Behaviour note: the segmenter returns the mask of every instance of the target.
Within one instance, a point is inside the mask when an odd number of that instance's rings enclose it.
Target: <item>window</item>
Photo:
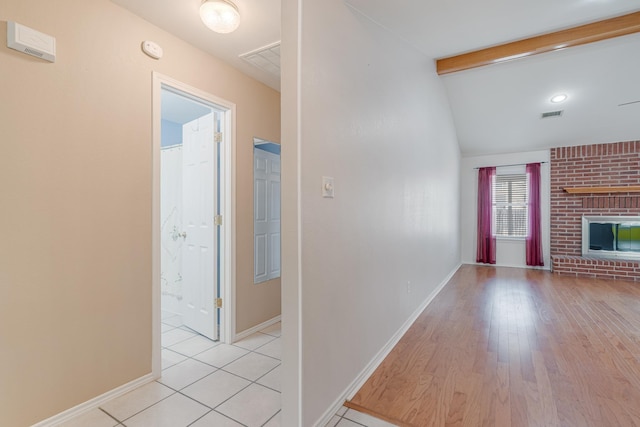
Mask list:
[[[528,232],[527,193],[528,186],[527,173],[521,174],[513,174],[495,175],[493,181],[493,198],[492,202],[493,210],[492,220],[494,233],[496,237],[506,237],[523,238],[527,237]]]

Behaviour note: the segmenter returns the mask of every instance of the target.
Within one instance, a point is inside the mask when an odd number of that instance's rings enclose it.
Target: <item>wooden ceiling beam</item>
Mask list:
[[[635,33],[640,32],[640,12],[633,13],[589,24],[525,39],[496,46],[436,60],[437,73],[441,75],[534,55],[549,52]]]

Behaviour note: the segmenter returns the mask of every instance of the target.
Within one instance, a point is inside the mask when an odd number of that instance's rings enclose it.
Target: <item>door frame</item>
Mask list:
[[[160,212],[160,191],[161,109],[161,92],[163,86],[167,86],[194,98],[223,110],[225,130],[221,147],[221,160],[220,183],[223,221],[220,231],[220,270],[221,284],[219,297],[223,299],[223,306],[220,310],[220,342],[231,343],[235,334],[235,269],[236,263],[234,250],[236,237],[235,228],[236,194],[235,170],[236,154],[236,104],[228,101],[159,73],[152,72],[152,138],[153,142],[152,159],[152,300],[152,375],[158,379],[161,374],[161,285],[160,275],[161,271]]]

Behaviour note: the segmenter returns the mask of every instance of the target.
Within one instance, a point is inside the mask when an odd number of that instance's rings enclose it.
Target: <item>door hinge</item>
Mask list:
[[[223,138],[223,134],[220,132],[215,132],[214,135],[214,142],[219,143],[221,143]]]
[[[216,215],[214,218],[214,224],[217,226],[221,226],[222,224],[222,215]]]
[[[216,298],[215,301],[215,308],[222,308],[223,304],[223,302],[222,298]]]

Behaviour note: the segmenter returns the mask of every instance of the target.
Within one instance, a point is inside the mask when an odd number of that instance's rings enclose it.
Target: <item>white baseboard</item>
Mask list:
[[[551,271],[551,263],[548,264],[550,265],[540,266],[514,265],[508,264],[491,264],[475,262],[471,262],[467,263],[462,263],[468,265],[472,265],[492,267],[501,267],[512,268],[527,269],[542,270]]]
[[[364,384],[393,349],[411,326],[449,281],[462,265],[462,263],[458,263],[456,267],[451,271],[411,315],[367,365],[351,383],[338,397],[322,416],[314,425],[316,427],[324,427],[331,419],[339,409],[343,406],[344,402],[353,398],[357,392]]]
[[[251,328],[245,330],[239,333],[236,333],[234,337],[232,337],[231,343],[234,343],[244,338],[270,326],[281,321],[281,315],[277,316]]]
[[[154,380],[153,376],[151,373],[144,376],[116,388],[103,394],[60,413],[56,415],[33,425],[32,427],[52,427],[60,424],[98,407],[104,403],[129,392]]]

